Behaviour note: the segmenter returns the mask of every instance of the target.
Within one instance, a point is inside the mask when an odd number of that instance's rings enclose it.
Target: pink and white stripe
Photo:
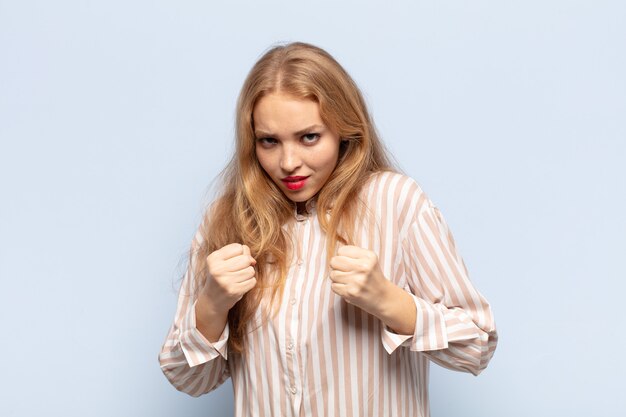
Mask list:
[[[490,306],[469,280],[468,272],[442,214],[413,179],[400,173],[385,172],[373,175],[359,195],[369,208],[359,213],[362,225],[357,228],[356,245],[377,252],[384,275],[412,295],[418,310],[414,333],[410,335],[395,334],[376,318],[345,302],[331,290],[326,268],[325,235],[320,228],[314,201],[307,203],[308,215],[297,214],[284,228],[291,231],[296,245],[278,314],[261,326],[260,308],[250,328],[249,346],[245,356],[227,352],[228,325],[217,342],[211,344],[195,327],[194,298],[190,291],[190,268],[185,276],[179,294],[176,315],[159,355],[160,368],[175,388],[194,397],[212,391],[230,377],[233,384],[236,416],[381,416],[429,416],[428,375],[430,360],[444,367],[477,375],[486,367],[496,348],[497,334]],[[202,236],[196,232],[192,245],[198,245]]]

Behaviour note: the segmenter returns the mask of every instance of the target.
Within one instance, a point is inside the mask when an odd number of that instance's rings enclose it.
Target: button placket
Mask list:
[[[300,323],[300,314],[298,300],[302,294],[304,275],[305,268],[302,268],[305,262],[306,246],[304,239],[311,221],[310,217],[304,216],[296,216],[295,228],[296,252],[291,265],[296,269],[289,271],[293,274],[292,277],[298,281],[292,285],[290,293],[287,299],[287,308],[291,317],[291,324],[288,328],[283,347],[285,356],[289,369],[289,374],[290,384],[286,387],[296,416],[302,404],[302,378],[298,347],[296,338],[298,337],[302,323]]]
[[[298,221],[296,225],[296,243],[297,247],[296,258],[296,265],[299,270],[304,262],[302,257],[303,233],[303,229],[304,225],[309,221],[305,217],[302,221]]]

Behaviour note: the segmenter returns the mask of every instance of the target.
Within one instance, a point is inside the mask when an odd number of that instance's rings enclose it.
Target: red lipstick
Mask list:
[[[297,190],[303,187],[308,177],[304,176],[289,176],[282,179],[282,180],[286,187],[291,190]]]

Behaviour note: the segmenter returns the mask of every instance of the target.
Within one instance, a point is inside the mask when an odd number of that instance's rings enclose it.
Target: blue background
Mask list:
[[[432,416],[619,416],[626,407],[622,377],[626,371],[624,311],[626,228],[626,75],[626,4],[619,1],[546,1],[344,2],[70,1],[0,1],[0,302],[2,375],[0,379],[0,416],[207,416],[232,414],[232,388],[229,381],[215,392],[196,399],[175,391],[162,374],[156,358],[174,316],[178,278],[184,273],[187,251],[204,206],[212,199],[209,185],[232,151],[235,101],[245,75],[259,56],[275,42],[301,40],[324,47],[344,65],[362,89],[383,139],[407,173],[416,179],[444,214],[476,285],[492,304],[501,339],[489,368],[477,378],[432,366],[431,392]]]

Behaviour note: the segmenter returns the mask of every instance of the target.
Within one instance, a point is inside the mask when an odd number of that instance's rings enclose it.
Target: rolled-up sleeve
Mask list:
[[[192,242],[192,257],[179,291],[178,300],[174,321],[169,330],[158,357],[159,363],[162,371],[171,384],[178,390],[193,396],[198,396],[216,389],[220,385],[230,376],[227,360],[227,345],[229,333],[228,323],[225,327],[219,339],[215,342],[208,341],[196,327],[195,306],[197,298],[193,291],[193,266],[195,262],[195,254],[201,241],[201,234],[197,232]]]

